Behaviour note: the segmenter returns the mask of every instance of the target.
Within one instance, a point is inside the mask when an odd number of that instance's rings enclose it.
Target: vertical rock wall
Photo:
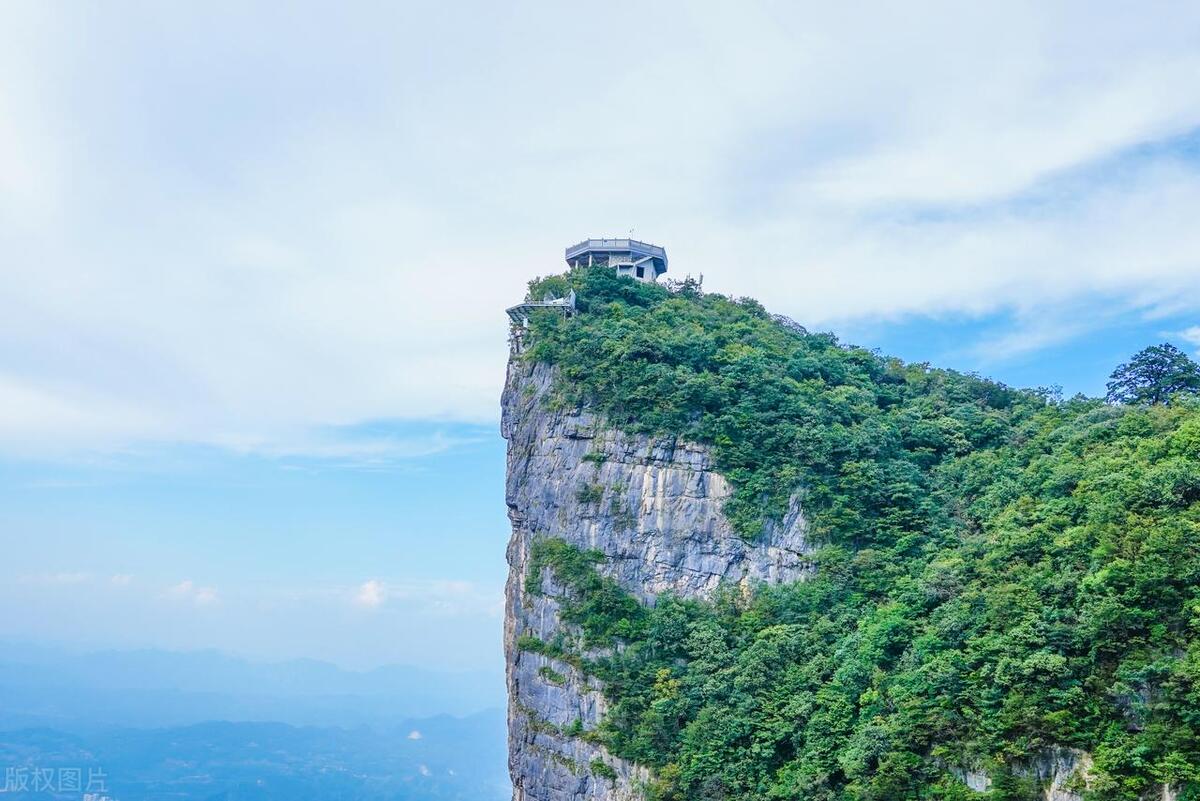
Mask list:
[[[513,531],[507,553],[510,568],[506,591],[505,642],[509,699],[509,763],[516,801],[572,801],[640,798],[640,787],[649,777],[643,769],[615,758],[582,735],[602,720],[606,705],[599,685],[567,664],[516,647],[522,634],[550,642],[561,627],[555,595],[562,595],[551,570],[544,571],[541,593],[524,592],[531,543],[538,538],[560,538],[582,549],[597,549],[607,557],[599,569],[648,604],[666,590],[684,597],[708,597],[721,583],[786,582],[802,578],[809,569],[803,512],[795,503],[782,523],[752,545],[732,532],[720,511],[731,487],[713,468],[712,452],[702,446],[673,439],[626,435],[608,428],[587,410],[560,411],[546,403],[553,381],[553,368],[512,358],[502,400],[502,433],[508,442],[506,500]]]
[[[647,604],[668,590],[682,597],[707,597],[722,584],[796,581],[810,570],[803,512],[796,502],[782,522],[753,545],[732,532],[720,509],[732,490],[715,468],[709,448],[673,438],[628,435],[611,429],[587,410],[562,410],[547,402],[552,393],[554,368],[512,357],[502,399],[502,432],[508,443],[506,500],[513,531],[506,555],[510,567],[506,590],[505,644],[509,701],[509,765],[516,801],[631,801],[642,797],[641,788],[650,777],[645,769],[616,758],[585,736],[606,714],[602,687],[569,664],[516,647],[522,634],[551,642],[562,627],[557,599],[563,592],[550,569],[544,570],[539,593],[525,592],[531,545],[538,538],[559,538],[582,549],[597,549],[606,557],[599,569]],[[1018,774],[1034,778],[1044,801],[1079,801],[1092,776],[1091,756],[1070,748],[1048,748],[1012,765]],[[975,792],[987,792],[992,781],[985,770],[950,767],[951,772]],[[1145,801],[1173,801],[1176,789],[1165,784],[1146,795]]]

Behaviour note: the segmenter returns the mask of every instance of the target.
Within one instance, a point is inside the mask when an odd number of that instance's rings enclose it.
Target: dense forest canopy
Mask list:
[[[741,537],[754,538],[800,494],[818,547],[812,580],[745,593],[731,589],[710,603],[664,597],[651,608],[638,603],[595,569],[602,557],[547,539],[534,552],[534,569],[553,569],[570,592],[562,614],[581,634],[549,643],[525,639],[521,646],[557,655],[604,679],[612,710],[599,730],[579,733],[653,769],[652,799],[980,799],[958,778],[966,768],[991,774],[991,799],[1022,799],[1035,792],[1022,762],[1047,747],[1079,748],[1095,758],[1089,794],[1103,799],[1134,799],[1167,782],[1185,799],[1200,798],[1200,407],[1189,393],[1128,405],[1014,389],[976,377],[887,358],[775,320],[756,302],[705,294],[691,281],[668,288],[634,282],[599,267],[534,281],[530,294],[578,292],[578,316],[536,315],[525,357],[558,366],[555,404],[588,404],[623,430],[683,436],[712,445],[719,468],[736,488],[724,511]]]

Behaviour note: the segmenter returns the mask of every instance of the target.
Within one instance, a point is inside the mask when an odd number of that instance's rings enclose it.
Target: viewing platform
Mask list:
[[[545,295],[542,301],[528,300],[508,308],[506,312],[510,320],[510,346],[513,351],[518,353],[524,350],[525,337],[530,325],[530,315],[537,310],[548,310],[559,313],[566,317],[572,316],[576,311],[576,295],[572,289],[564,298],[556,298],[549,294]]]
[[[587,239],[565,249],[565,261],[572,267],[604,265],[614,268],[618,275],[631,277],[643,282],[653,282],[667,270],[667,256],[664,247],[627,238],[602,238],[598,239]]]
[[[575,313],[576,296],[573,290],[564,298],[555,298],[548,294],[540,301],[526,301],[507,308],[506,312],[513,324],[528,329],[530,313],[538,309],[551,309],[559,312],[566,316],[570,316]]]

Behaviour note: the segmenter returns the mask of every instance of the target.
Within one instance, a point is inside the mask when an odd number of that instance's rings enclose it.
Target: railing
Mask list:
[[[565,257],[569,259],[573,256],[580,255],[591,250],[622,250],[639,251],[644,254],[666,259],[665,248],[653,244],[625,238],[615,238],[613,239],[587,239],[565,249]]]

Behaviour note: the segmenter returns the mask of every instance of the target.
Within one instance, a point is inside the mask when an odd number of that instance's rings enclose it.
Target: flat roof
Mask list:
[[[565,249],[565,257],[568,261],[576,257],[592,252],[629,252],[644,256],[648,256],[661,259],[664,271],[667,263],[667,258],[664,247],[628,238],[590,238]]]

